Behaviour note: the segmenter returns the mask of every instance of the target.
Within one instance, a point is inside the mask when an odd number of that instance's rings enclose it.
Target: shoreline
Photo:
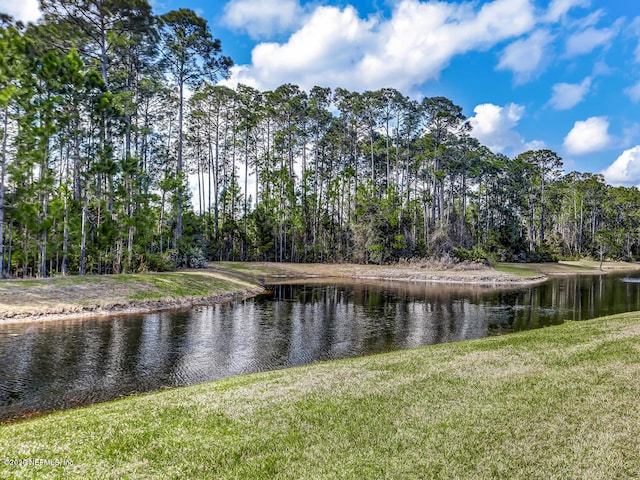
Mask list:
[[[119,303],[111,305],[91,305],[84,307],[81,311],[26,314],[19,314],[13,317],[0,318],[0,325],[16,324],[21,323],[94,319],[118,316],[143,315],[168,311],[179,311],[201,306],[226,303],[238,301],[253,297],[263,292],[264,287],[253,287],[229,293],[223,293],[197,297],[169,298],[140,301],[130,301],[130,303]]]
[[[286,263],[248,262],[217,262],[211,266],[221,272],[231,270],[244,275],[252,275],[262,282],[274,283],[282,281],[335,279],[340,278],[357,280],[465,284],[471,285],[488,284],[497,286],[522,285],[531,285],[547,280],[548,276],[543,273],[522,270],[517,274],[477,264],[443,265],[431,262],[398,264],[390,265],[332,264]]]
[[[464,285],[471,287],[503,288],[518,287],[534,285],[541,283],[549,279],[549,277],[543,275],[535,277],[510,280],[498,280],[491,277],[475,277],[473,278],[459,277],[448,275],[444,278],[440,278],[436,276],[414,277],[369,276],[324,276],[310,274],[312,275],[283,275],[273,276],[267,285],[277,283],[294,283],[301,281],[317,282],[342,280],[343,281],[386,282],[436,284],[448,284],[458,286]]]
[[[392,265],[326,264],[305,264],[254,262],[212,262],[207,269],[159,273],[133,274],[113,276],[63,277],[40,280],[17,280],[0,282],[0,325],[4,324],[98,318],[126,315],[136,315],[192,308],[196,306],[230,302],[250,298],[263,292],[265,283],[346,279],[366,281],[462,285],[491,288],[514,288],[537,285],[554,276],[588,274],[595,275],[640,270],[640,264],[623,263],[605,264],[606,269],[601,271],[584,261],[543,264],[501,264],[494,268],[473,264],[445,266],[432,262],[423,262]],[[208,288],[205,293],[187,294],[196,281]],[[173,287],[177,279],[183,282]]]
[[[93,276],[73,276],[42,279],[19,279],[0,282],[0,324],[20,323],[93,318],[107,318],[111,316],[144,314],[162,311],[186,309],[199,305],[223,303],[245,299],[261,293],[264,289],[259,282],[231,274],[222,274],[210,269],[194,270],[187,269],[173,272]]]

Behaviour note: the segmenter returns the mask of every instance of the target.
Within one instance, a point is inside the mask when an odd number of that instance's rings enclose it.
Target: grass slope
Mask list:
[[[496,265],[495,269],[501,272],[526,277],[541,275],[565,275],[588,274],[599,274],[626,271],[635,271],[640,270],[640,264],[636,262],[608,261],[603,263],[601,271],[600,268],[600,263],[596,261],[583,260],[577,261],[566,261],[542,263],[500,263]]]
[[[634,313],[491,338],[410,350],[227,379],[222,381],[144,395],[0,426],[0,477],[17,478],[297,478],[407,478],[503,478],[507,479],[636,478],[640,475],[640,314]],[[6,466],[2,459],[35,459],[72,460],[73,466]]]
[[[184,300],[218,296],[222,299],[235,293],[251,292],[258,293],[257,282],[209,270],[184,270],[175,272],[130,274],[95,276],[80,276],[58,277],[35,280],[13,280],[0,282],[0,319],[31,316],[85,312],[119,310],[139,306],[152,308],[156,306],[168,306],[179,304]]]
[[[464,284],[517,286],[536,283],[544,280],[547,275],[585,273],[599,273],[597,262],[569,262],[542,264],[499,264],[496,269],[474,264],[457,264],[450,262],[425,260],[418,262],[406,262],[393,265],[319,264],[301,264],[258,262],[212,262],[206,270],[183,270],[175,272],[119,275],[58,277],[45,279],[0,281],[0,321],[8,319],[33,319],[69,316],[103,315],[131,310],[145,311],[189,305],[193,303],[219,301],[256,294],[261,290],[260,284],[269,281],[329,277],[370,280],[453,283]],[[640,263],[607,262],[604,268],[608,271],[640,269]]]
[[[310,278],[341,278],[425,282],[509,285],[518,284],[529,284],[546,279],[543,274],[530,270],[515,268],[513,273],[509,268],[496,269],[475,263],[457,263],[450,261],[421,260],[413,262],[403,262],[387,265],[336,263],[317,264],[303,263],[247,262],[210,262],[211,268],[226,272],[235,272],[239,275],[249,275],[259,279],[276,280]]]
[[[250,277],[271,279],[284,278],[332,277],[418,281],[436,281],[475,284],[500,284],[507,285],[536,283],[554,275],[597,274],[624,271],[640,271],[640,263],[611,261],[603,263],[603,270],[599,269],[599,262],[585,260],[542,263],[498,263],[494,268],[477,264],[467,263],[457,264],[453,262],[428,260],[405,262],[389,265],[335,264],[270,263],[266,262],[212,262],[210,266],[227,274],[231,272]]]

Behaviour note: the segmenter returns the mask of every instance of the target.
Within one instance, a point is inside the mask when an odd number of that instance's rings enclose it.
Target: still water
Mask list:
[[[268,293],[241,302],[137,316],[0,325],[0,421],[42,412],[103,401],[134,393],[192,384],[244,373],[276,369],[325,360],[357,356],[438,343],[457,341],[558,324],[568,320],[581,320],[622,312],[640,310],[640,282],[610,275],[555,278],[541,285],[512,290],[478,286],[466,287],[424,283],[355,282],[283,284],[271,286]]]

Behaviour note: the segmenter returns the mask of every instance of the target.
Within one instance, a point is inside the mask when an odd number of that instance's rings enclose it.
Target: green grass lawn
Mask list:
[[[238,288],[237,282],[230,279],[215,278],[208,274],[202,274],[191,272],[170,272],[166,273],[144,274],[118,275],[118,281],[126,281],[138,284],[146,284],[145,287],[136,293],[129,296],[130,299],[163,298],[168,297],[175,298],[195,296],[203,296],[226,292]]]
[[[583,261],[570,262],[572,263],[562,262],[534,263],[522,263],[518,264],[508,263],[500,263],[495,266],[495,269],[501,272],[515,275],[523,277],[536,277],[542,274],[546,275],[579,274],[596,274],[601,273],[598,268],[598,264],[594,267],[591,262]],[[639,265],[629,264],[621,265],[621,262],[614,262],[616,266],[622,269],[630,270],[634,268],[637,269]]]
[[[640,314],[633,313],[479,340],[434,346],[227,379],[217,382],[147,394],[0,426],[0,478],[76,478],[80,479],[161,478],[292,478],[414,479],[419,478],[591,479],[632,478],[640,477]],[[2,460],[54,459],[74,462],[69,466],[6,466]]]
[[[506,273],[520,277],[527,278],[532,278],[539,277],[540,273],[530,268],[525,265],[520,265],[504,263],[497,263],[494,268],[499,272]]]
[[[32,315],[79,312],[84,309],[95,310],[101,308],[106,311],[123,308],[141,301],[167,300],[167,303],[195,298],[221,296],[235,294],[241,295],[249,291],[256,293],[259,289],[256,281],[248,277],[246,279],[206,269],[208,270],[184,270],[173,272],[127,274],[95,276],[80,276],[58,277],[35,280],[14,280],[0,282],[0,319]]]
[[[542,274],[547,275],[580,274],[599,274],[603,272],[628,271],[640,270],[640,264],[628,262],[610,261],[604,262],[602,271],[598,261],[582,260],[578,261],[569,261],[538,263],[499,263],[494,267],[498,271],[524,277],[534,277]]]

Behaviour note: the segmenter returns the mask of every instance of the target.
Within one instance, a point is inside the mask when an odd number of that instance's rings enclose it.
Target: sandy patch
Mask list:
[[[259,279],[266,280],[296,278],[347,278],[367,280],[380,280],[422,282],[447,283],[527,285],[537,283],[546,280],[546,276],[542,274],[531,277],[522,277],[498,271],[492,268],[478,264],[442,264],[427,261],[392,265],[322,264],[303,264],[254,262],[239,266],[244,272],[255,272]],[[212,264],[217,268],[225,268],[225,264]]]

